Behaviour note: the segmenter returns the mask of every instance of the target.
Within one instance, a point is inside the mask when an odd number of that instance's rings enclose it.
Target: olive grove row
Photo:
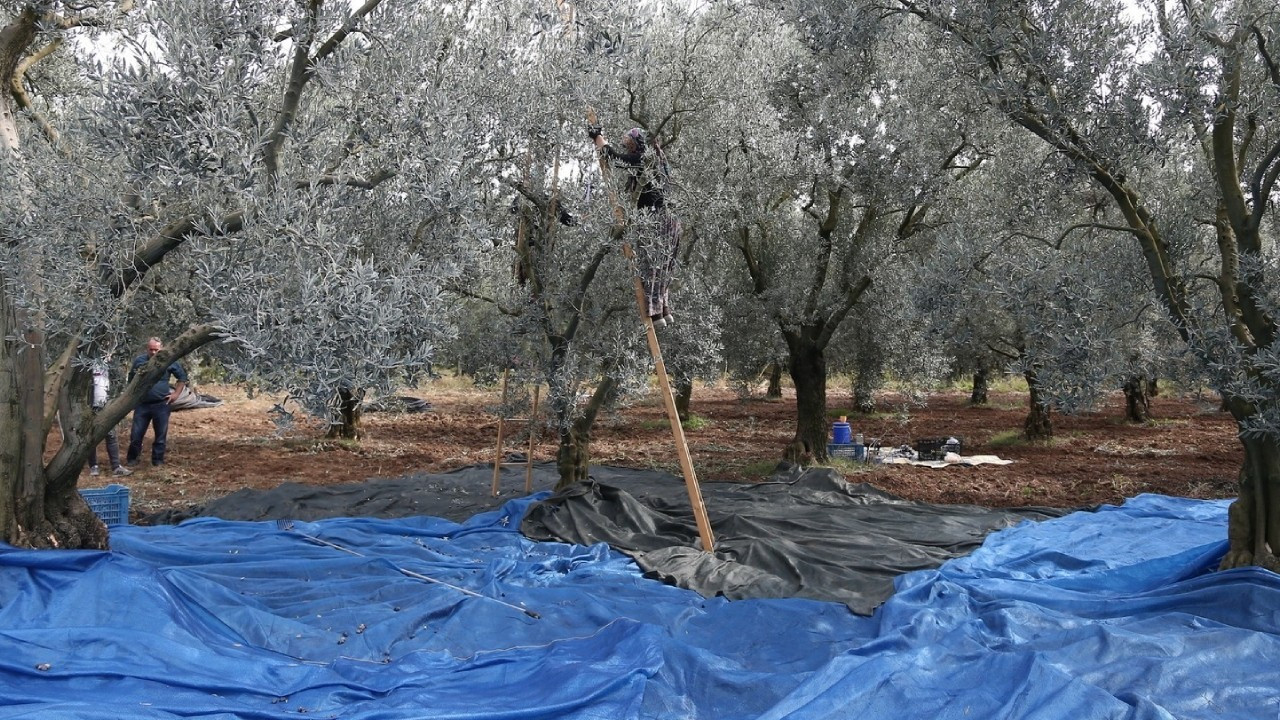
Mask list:
[[[683,223],[672,325],[661,330],[665,362],[684,389],[698,377],[786,367],[797,390],[797,430],[785,454],[820,461],[825,453],[827,376],[847,373],[863,398],[887,375],[924,387],[946,376],[1018,372],[1031,387],[1027,433],[1051,433],[1050,409],[1085,409],[1103,393],[1156,373],[1195,376],[1217,389],[1239,424],[1246,457],[1226,564],[1271,563],[1280,541],[1280,371],[1276,341],[1276,180],[1280,170],[1280,14],[1265,0],[1034,0],[996,5],[966,0],[729,0],[701,2],[606,0],[187,0],[180,2],[0,0],[0,379],[0,538],[25,546],[102,547],[107,536],[74,492],[88,450],[127,413],[168,361],[199,351],[257,389],[288,392],[318,413],[348,413],[364,395],[422,381],[435,358],[450,357],[477,373],[514,369],[520,379],[548,385],[563,482],[585,478],[592,425],[603,407],[645,387],[651,366],[622,243],[643,242],[642,221],[600,169],[585,118],[594,109],[608,138],[637,126],[664,148],[672,170],[665,198]],[[99,414],[86,408],[91,362],[125,363],[140,337],[165,336],[168,349]],[[46,440],[57,417],[62,447],[46,461]]]

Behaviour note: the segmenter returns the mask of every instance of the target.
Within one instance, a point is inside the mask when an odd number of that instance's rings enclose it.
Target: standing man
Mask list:
[[[165,372],[134,409],[130,441],[127,453],[127,465],[137,465],[148,424],[153,426],[152,465],[163,465],[166,445],[171,403],[179,397],[188,380],[186,373],[178,363],[174,362],[167,367]],[[146,354],[135,357],[127,378],[131,381],[138,370],[163,349],[163,343],[158,337],[148,339]],[[170,375],[176,380],[174,388],[169,383]]]

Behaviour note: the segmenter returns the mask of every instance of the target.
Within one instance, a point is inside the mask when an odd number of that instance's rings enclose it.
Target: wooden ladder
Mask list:
[[[532,492],[533,459],[538,411],[540,386],[535,384],[532,389],[530,413],[528,417],[499,417],[492,483],[492,497],[498,497],[500,489],[501,468],[505,466],[526,465],[526,478],[524,491],[527,496]],[[525,422],[528,434],[528,445],[524,463],[504,461],[504,442],[507,423]],[[501,406],[505,410],[509,401],[509,369],[504,369],[502,383]]]

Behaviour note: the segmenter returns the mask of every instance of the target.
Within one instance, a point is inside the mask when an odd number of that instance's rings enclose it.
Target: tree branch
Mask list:
[[[609,245],[602,245],[592,257],[579,280],[578,284],[571,297],[570,306],[573,310],[570,320],[562,336],[565,341],[572,341],[575,336],[581,320],[582,305],[589,289],[600,266],[612,249]]]
[[[472,290],[465,286],[450,282],[446,287],[447,290],[461,296],[488,303],[504,315],[511,317],[520,317],[524,314],[518,309],[512,309],[504,305],[497,299]]]
[[[341,186],[367,190],[371,190],[387,180],[396,176],[397,172],[387,169],[381,169],[366,178],[362,178],[351,176],[343,176],[328,174],[309,181],[299,181],[295,184],[298,189],[306,189],[319,186]]]
[[[1050,245],[1054,250],[1060,250],[1067,237],[1075,231],[1083,229],[1094,229],[1112,231],[1128,234],[1132,234],[1133,229],[1128,226],[1088,222],[1090,223],[1080,223],[1070,226],[1063,231],[1055,242]],[[1034,236],[1024,234],[1024,237],[1033,238]]]
[[[77,329],[70,337],[58,358],[51,367],[46,370],[44,380],[45,391],[44,402],[44,422],[42,431],[46,436],[51,431],[60,393],[69,376],[72,358],[79,345],[79,332]]]
[[[1280,174],[1280,139],[1271,148],[1263,160],[1258,163],[1250,183],[1250,188],[1253,199],[1250,220],[1252,227],[1260,227],[1262,218],[1268,206],[1270,195]]]
[[[361,21],[375,9],[383,0],[367,0],[364,4],[355,10],[339,30],[327,39],[308,62],[307,73],[312,73],[319,62],[327,57],[354,31]]]
[[[42,24],[64,30],[80,27],[104,27],[114,18],[97,15],[73,15],[67,16],[52,12],[48,12],[41,18]],[[134,8],[135,4],[134,0],[121,0],[113,14],[118,15],[126,14]]]
[[[26,72],[35,64],[51,54],[63,43],[62,38],[55,38],[35,53],[22,60],[16,65],[10,80],[10,92],[19,107],[29,114],[41,132],[60,154],[66,155],[66,150],[62,145],[60,136],[58,132],[43,114],[37,111],[26,89],[24,80]]]
[[[765,293],[768,287],[762,270],[752,251],[750,241],[750,227],[743,227],[738,230],[740,241],[737,246],[742,253],[747,266],[748,274],[752,281],[755,296],[760,296]]]
[[[830,317],[819,336],[817,341],[820,347],[826,347],[834,333],[849,313],[857,304],[866,291],[873,285],[873,279],[865,274],[857,283],[846,287],[845,296],[841,304]]]
[[[1256,23],[1250,25],[1250,30],[1254,36],[1258,51],[1268,72],[1272,84],[1280,88],[1280,68],[1275,60],[1270,54],[1267,47],[1267,40]]]
[[[262,154],[268,181],[273,183],[279,171],[279,158],[288,130],[296,116],[304,87],[312,75],[309,56],[310,46],[315,36],[320,0],[308,0],[306,7],[307,16],[303,21],[303,31],[299,38],[297,26],[293,27],[294,47],[283,99],[263,147]]]
[[[123,269],[118,277],[113,276],[110,270],[104,270],[103,280],[111,285],[113,295],[118,298],[134,283],[141,279],[150,268],[160,263],[169,253],[183,244],[188,238],[201,235],[222,236],[237,232],[243,228],[244,215],[241,211],[217,217],[208,216],[187,218],[171,224],[163,229],[136,252],[130,266]]]

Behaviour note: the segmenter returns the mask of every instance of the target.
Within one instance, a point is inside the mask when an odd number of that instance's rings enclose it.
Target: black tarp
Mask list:
[[[523,467],[503,467],[499,497],[491,495],[493,469],[491,465],[475,465],[440,474],[414,473],[392,478],[376,478],[360,483],[317,485],[289,482],[267,490],[243,489],[203,505],[162,511],[141,519],[138,524],[174,524],[193,517],[216,517],[228,520],[251,521],[290,519],[311,521],[339,517],[397,518],[422,515],[440,517],[461,523],[479,512],[496,509],[512,498],[524,495],[525,474]],[[558,478],[553,464],[535,465],[533,492],[553,489]]]
[[[841,602],[857,613],[868,614],[892,594],[894,577],[909,571],[931,568],[976,549],[989,533],[1021,522],[1059,516],[1068,511],[1048,508],[994,509],[963,505],[934,505],[903,500],[864,484],[850,484],[837,471],[821,468],[778,474],[773,481],[755,484],[702,483],[702,491],[717,543],[714,554],[703,553],[683,479],[660,471],[598,466],[591,469],[591,479],[530,507],[520,530],[530,538],[588,545],[603,542],[633,557],[649,575],[708,596],[722,595],[731,599],[796,597]],[[147,524],[174,523],[197,515],[247,521],[290,519],[310,521],[343,516],[388,518],[427,515],[462,521],[523,494],[524,467],[503,467],[500,497],[491,496],[492,466],[477,465],[442,474],[415,474],[354,484],[321,486],[287,483],[270,490],[242,490],[201,507],[167,511],[144,519]],[[534,465],[533,491],[551,490],[557,479],[554,463]]]
[[[1069,511],[1049,508],[992,509],[966,505],[936,505],[903,500],[865,484],[850,484],[834,469],[815,468],[775,481],[756,484],[703,484],[702,489],[716,544],[714,554],[703,553],[683,481],[670,475],[660,478],[653,472],[630,483],[626,472],[614,472],[613,482],[583,483],[530,508],[520,529],[527,537],[588,545],[600,541],[632,556],[647,574],[707,596],[722,595],[731,599],[799,597],[844,603],[856,613],[869,614],[893,593],[893,578],[910,571],[933,568],[980,546],[987,534],[1022,522],[1060,516]]]

